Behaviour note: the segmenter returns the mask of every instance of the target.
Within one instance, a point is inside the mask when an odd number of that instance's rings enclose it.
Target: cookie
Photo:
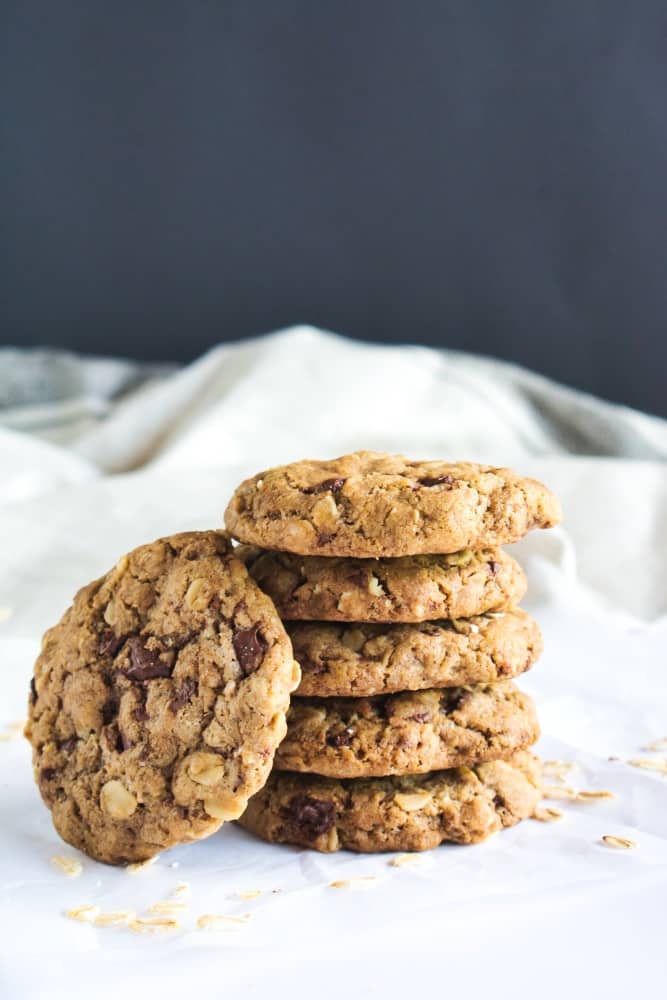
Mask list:
[[[245,562],[252,576],[273,600],[282,618],[288,620],[388,622],[416,622],[446,618],[463,618],[510,607],[522,598],[526,590],[526,578],[519,564],[504,551],[497,549],[476,551],[466,550],[451,554],[372,559],[333,558],[295,555],[239,545],[237,553]]]
[[[446,841],[462,844],[476,843],[532,815],[541,798],[539,760],[528,753],[520,751],[511,759],[414,776],[340,780],[274,771],[267,784],[252,800],[239,822],[244,828],[273,843],[289,843],[329,853],[342,848],[360,852],[415,851],[431,849]]]
[[[289,710],[287,735],[278,750],[275,760],[276,769],[308,772],[339,778],[350,778],[413,774],[506,758],[534,743],[540,737],[533,700],[507,680],[496,684],[402,693],[371,698],[294,699]]]
[[[32,744],[35,779],[62,838],[101,862],[122,863],[145,860],[168,847],[210,835],[226,820],[237,818],[268,777],[277,745],[284,735],[289,695],[300,679],[288,638],[271,602],[252,581],[222,532],[193,532],[162,539],[130,552],[105,576],[81,589],[58,625],[46,632],[32,682],[27,733]]]
[[[550,528],[562,519],[559,502],[542,484],[506,469],[467,463],[411,461],[402,456],[362,451],[327,461],[302,461],[268,470],[243,482],[236,490],[225,512],[225,523],[229,531],[244,543],[307,555],[366,557],[398,557],[418,554],[451,553],[466,549],[481,549],[516,542],[532,528]]]
[[[292,642],[295,658],[301,666],[302,679],[296,695],[322,697],[366,697],[404,691],[488,683],[517,676],[531,667],[542,652],[542,637],[537,623],[523,610],[514,609],[473,618],[408,625],[352,624],[313,622],[291,622],[286,627]]]

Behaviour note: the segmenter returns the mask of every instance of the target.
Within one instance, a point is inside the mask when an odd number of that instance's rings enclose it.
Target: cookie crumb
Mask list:
[[[172,891],[170,894],[170,898],[174,900],[186,898],[191,895],[191,887],[189,882],[180,882]]]
[[[7,742],[21,739],[23,736],[23,732],[26,724],[25,719],[8,723],[2,731],[0,731],[0,742]]]
[[[198,929],[225,930],[235,930],[249,923],[250,919],[250,914],[245,914],[241,916],[237,916],[220,914],[204,914],[198,918],[197,923]]]
[[[636,842],[629,838],[612,835],[603,835],[601,839],[601,843],[609,847],[620,849],[631,849],[637,846]]]
[[[538,807],[533,814],[532,818],[541,822],[553,822],[561,819],[564,817],[564,813],[560,810],[554,807]]]
[[[262,893],[262,891],[258,889],[254,889],[252,890],[246,890],[237,892],[236,895],[239,898],[246,900],[251,900],[259,897]]]
[[[85,904],[65,911],[65,916],[75,921],[90,923],[94,921],[99,914],[100,910],[99,906],[91,904]]]
[[[68,877],[78,877],[83,871],[83,865],[79,860],[70,856],[60,855],[56,855],[51,858],[52,864],[58,868]]]

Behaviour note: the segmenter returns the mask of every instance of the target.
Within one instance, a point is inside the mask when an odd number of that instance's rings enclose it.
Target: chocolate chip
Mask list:
[[[487,563],[491,575],[495,576],[497,572],[501,569],[501,564],[498,562],[492,560]]]
[[[98,655],[114,657],[125,641],[125,636],[117,637],[112,629],[107,629],[100,636],[98,644]]]
[[[40,772],[40,781],[51,781],[56,775],[56,769],[52,768],[43,768]]]
[[[304,494],[315,495],[327,492],[335,493],[340,491],[346,482],[346,478],[330,478],[316,485],[309,487],[304,487],[302,491]]]
[[[287,816],[303,836],[312,840],[325,833],[335,825],[336,819],[336,809],[334,803],[303,795],[297,795],[291,799],[286,811]]]
[[[30,704],[33,705],[37,702],[37,693],[34,676],[30,681]]]
[[[130,641],[130,665],[123,670],[124,674],[131,680],[144,681],[162,677],[170,677],[172,668],[161,660],[158,651],[147,648],[140,637],[133,637]]]
[[[316,542],[318,547],[326,545],[333,540],[335,536],[335,532],[320,532],[317,536]]]
[[[109,699],[103,706],[101,710],[102,720],[104,725],[109,725],[116,717],[118,713],[118,702],[114,699]]]
[[[259,623],[248,628],[235,630],[232,641],[237,658],[243,674],[247,677],[259,667],[268,648],[268,644],[261,633]]]
[[[351,745],[353,733],[349,728],[337,732],[328,734],[326,738],[326,742],[330,747],[337,748],[346,747]]]
[[[118,726],[116,736],[116,749],[119,754],[131,748],[133,744],[124,732],[120,726]]]
[[[59,749],[64,751],[67,753],[72,753],[77,746],[78,740],[76,736],[73,736],[59,742],[58,747]]]
[[[410,720],[419,723],[425,723],[429,721],[431,717],[430,712],[426,711],[417,712],[407,717]]]
[[[440,711],[445,714],[458,710],[466,699],[468,693],[463,689],[459,689],[453,688],[451,689],[444,689],[441,693],[441,698]]]
[[[368,573],[361,570],[357,570],[350,573],[347,577],[347,581],[352,585],[366,589],[369,581]]]
[[[453,485],[455,481],[454,477],[451,475],[445,475],[437,477],[424,477],[417,480],[419,484],[425,487],[433,487],[442,484],[449,486]]]
[[[139,722],[147,721],[149,719],[149,715],[146,710],[145,705],[143,705],[134,710],[133,715],[134,719]]]
[[[198,686],[196,681],[190,677],[184,679],[179,689],[169,703],[170,710],[175,713],[186,704],[197,690]]]

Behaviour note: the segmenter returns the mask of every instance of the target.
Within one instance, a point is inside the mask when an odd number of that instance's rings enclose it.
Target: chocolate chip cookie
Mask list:
[[[289,640],[271,602],[249,577],[243,564],[233,554],[226,535],[216,532],[193,532],[162,539],[130,552],[105,576],[80,590],[59,624],[46,633],[32,683],[27,734],[32,744],[35,778],[61,837],[98,860],[115,864],[146,859],[172,845],[207,836],[242,813],[249,797],[260,789],[268,777],[277,745],[284,735],[289,695],[300,680]]]
[[[237,552],[258,584],[273,600],[282,618],[288,620],[391,622],[416,622],[446,618],[463,618],[510,607],[522,598],[526,589],[526,578],[517,561],[500,549],[475,551],[467,550],[452,554],[370,559],[307,557],[239,545]]]
[[[488,683],[517,676],[531,667],[542,652],[542,637],[537,623],[521,608],[472,618],[407,625],[351,624],[316,622],[292,622],[285,625],[292,641],[295,658],[301,666],[302,679],[296,695],[323,697],[364,697],[404,691]]]
[[[520,752],[510,759],[415,776],[345,780],[341,781],[309,775],[273,772],[266,786],[252,799],[240,822],[243,827],[271,843],[287,843],[329,852],[342,848],[360,852],[419,851],[434,848],[444,841],[467,844],[480,842],[504,827],[509,827],[532,815],[541,797],[539,760],[528,753]]]
[[[540,482],[520,476],[509,469],[466,463],[410,461],[402,456],[362,451],[327,461],[302,461],[265,471],[240,484],[225,511],[226,528],[238,539],[249,544],[307,555],[366,557],[396,557],[419,554],[451,553],[466,549],[481,549],[516,542],[532,528],[550,528],[561,520],[559,501]]]
[[[402,693],[371,698],[293,699],[288,715],[288,732],[276,755],[276,769],[318,773],[328,777],[349,778],[414,774],[508,757],[536,742],[540,734],[532,699],[507,680],[496,684]]]

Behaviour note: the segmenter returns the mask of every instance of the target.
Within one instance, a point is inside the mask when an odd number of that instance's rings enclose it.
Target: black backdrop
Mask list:
[[[10,0],[1,4],[3,25],[0,74],[4,147],[2,159],[2,295],[6,343],[53,344],[89,351],[165,359],[188,359],[213,343],[305,320],[361,338],[446,345],[511,358],[574,385],[666,415],[667,219],[667,8],[663,2],[491,0],[211,0],[104,2],[90,0]]]

